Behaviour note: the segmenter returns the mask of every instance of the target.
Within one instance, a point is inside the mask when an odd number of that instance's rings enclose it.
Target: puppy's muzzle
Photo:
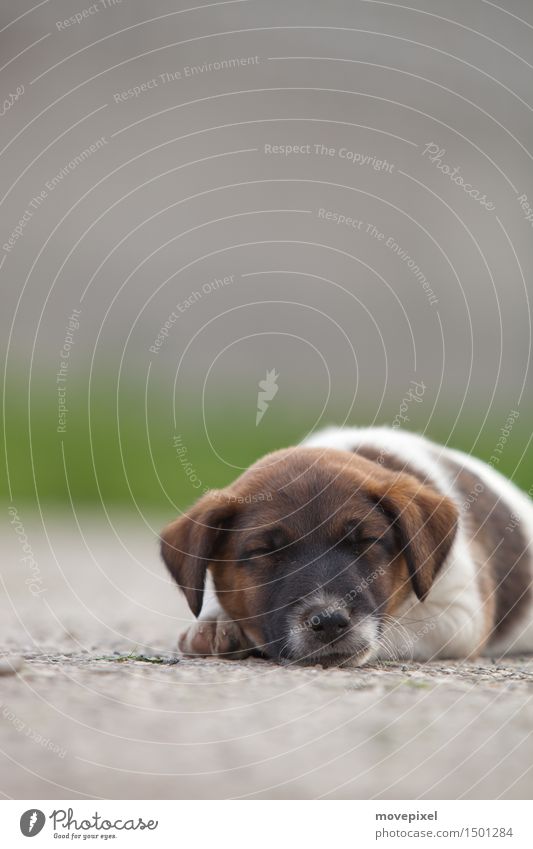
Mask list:
[[[331,612],[326,609],[317,611],[311,614],[308,620],[309,627],[318,641],[328,644],[343,637],[351,625],[349,615],[344,610],[335,610]]]
[[[377,627],[372,617],[362,615],[348,608],[340,600],[331,602],[326,606],[318,601],[299,608],[298,614],[290,633],[290,637],[285,646],[286,656],[296,662],[305,664],[318,663],[326,666],[333,665],[359,665],[367,660],[377,636]]]

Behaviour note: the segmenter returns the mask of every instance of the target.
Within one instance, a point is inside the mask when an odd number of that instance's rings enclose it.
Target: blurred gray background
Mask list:
[[[79,23],[60,23],[91,5],[50,0],[36,7],[4,0],[1,5],[2,98],[24,85],[24,93],[2,117],[2,245],[32,200],[79,153],[103,135],[106,142],[48,193],[3,262],[2,336],[10,336],[8,371],[25,374],[30,365],[47,379],[55,374],[66,321],[74,308],[83,310],[70,368],[82,373],[93,356],[96,370],[145,383],[147,376],[165,390],[204,388],[213,398],[226,383],[231,393],[254,395],[257,382],[272,365],[280,372],[280,399],[306,395],[347,411],[353,398],[376,411],[383,397],[395,405],[413,376],[425,381],[433,403],[489,409],[494,395],[504,406],[517,403],[528,364],[530,330],[527,294],[531,276],[531,223],[526,221],[516,196],[533,198],[531,86],[532,26],[518,20],[532,11],[530,2],[425,2],[412,9],[379,2],[284,2],[252,0],[211,4],[188,11],[189,3],[98,2]],[[234,274],[235,282],[204,297],[182,315],[156,356],[147,350],[176,305],[212,278]],[[490,212],[445,175],[422,153],[429,142],[446,151],[440,158],[495,205]],[[385,245],[391,236],[422,270],[439,302],[432,304],[406,262]],[[391,163],[390,172],[340,157],[341,148]],[[321,207],[362,221],[360,230],[319,219]],[[186,67],[246,58],[254,64],[208,69],[188,77]],[[311,154],[265,154],[265,145],[310,145]],[[152,80],[152,87],[117,103],[114,96]],[[333,156],[314,154],[315,143],[336,149]],[[366,231],[370,223],[385,235],[381,242]],[[182,76],[163,83],[165,73]]]

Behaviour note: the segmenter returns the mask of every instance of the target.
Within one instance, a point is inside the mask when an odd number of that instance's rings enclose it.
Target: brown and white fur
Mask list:
[[[533,652],[533,505],[526,495],[491,467],[469,455],[437,445],[420,436],[388,428],[329,428],[313,435],[299,446],[274,452],[256,463],[227,489],[206,494],[191,510],[167,527],[162,535],[162,556],[198,619],[180,638],[183,653],[241,657],[253,651],[281,662],[357,665],[383,659],[411,658],[420,661]]]

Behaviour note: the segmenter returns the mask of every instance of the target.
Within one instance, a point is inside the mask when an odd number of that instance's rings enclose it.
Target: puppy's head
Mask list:
[[[206,573],[209,567],[221,605],[265,655],[273,659],[327,665],[364,663],[376,649],[383,624],[411,594],[424,601],[453,541],[458,517],[454,503],[412,475],[391,471],[356,454],[328,449],[299,447],[275,452],[258,461],[228,488],[207,493],[192,508],[162,532],[162,557],[197,617],[201,610]]]

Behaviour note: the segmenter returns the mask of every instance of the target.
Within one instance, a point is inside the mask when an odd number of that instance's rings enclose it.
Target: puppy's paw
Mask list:
[[[179,650],[185,655],[195,656],[218,656],[230,659],[238,659],[246,657],[253,647],[237,623],[222,615],[213,620],[199,620],[193,623],[180,637],[178,643]]]

